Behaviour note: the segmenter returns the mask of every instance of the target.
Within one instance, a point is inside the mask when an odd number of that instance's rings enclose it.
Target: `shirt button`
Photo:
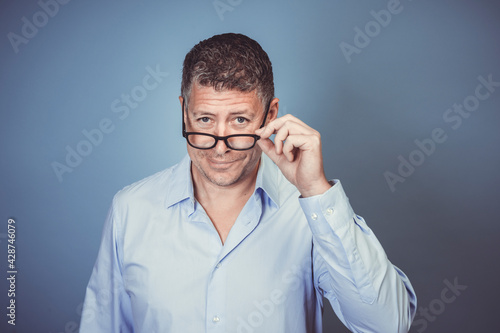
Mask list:
[[[326,211],[327,216],[328,215],[332,215],[333,213],[333,209],[332,208],[328,208]]]
[[[313,220],[317,220],[318,216],[316,213],[312,213],[311,215],[311,219]]]
[[[221,319],[217,316],[214,316],[212,320],[214,323],[218,323],[220,320]]]

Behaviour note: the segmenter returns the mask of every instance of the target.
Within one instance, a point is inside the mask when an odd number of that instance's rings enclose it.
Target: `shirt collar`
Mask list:
[[[171,179],[169,188],[166,194],[165,203],[165,207],[168,208],[187,199],[191,199],[191,202],[194,203],[194,193],[191,172],[191,161],[189,155],[187,154],[177,165],[173,166],[170,177]],[[278,189],[279,171],[272,161],[263,153],[262,154],[256,181],[255,190],[261,189],[270,199],[273,204],[277,207],[279,207],[279,193]]]
[[[184,200],[189,199],[194,203],[194,194],[191,173],[190,169],[191,161],[187,153],[186,156],[176,165],[172,168],[169,187],[166,194],[165,203],[165,207],[168,208]]]
[[[279,182],[279,170],[268,156],[262,153],[261,159],[257,176],[255,189],[262,189],[271,200],[275,206],[279,208],[279,192],[278,188]]]

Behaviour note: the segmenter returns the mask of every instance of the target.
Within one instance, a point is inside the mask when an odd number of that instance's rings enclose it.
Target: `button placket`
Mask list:
[[[225,329],[224,320],[226,308],[225,306],[226,292],[226,270],[220,261],[213,268],[212,273],[207,288],[207,301],[206,305],[207,323],[207,332],[223,332]]]

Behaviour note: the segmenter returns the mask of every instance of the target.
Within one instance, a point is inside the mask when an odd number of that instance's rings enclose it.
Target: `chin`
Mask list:
[[[209,178],[207,177],[213,184],[222,187],[227,187],[232,185],[238,182],[240,178],[239,177],[235,178],[221,177],[211,177]]]
[[[215,170],[206,165],[205,167],[198,168],[199,173],[206,179],[212,183],[219,186],[230,186],[234,184],[239,182],[244,176],[244,169],[234,170],[230,170],[226,169],[224,170],[218,169],[220,170]]]

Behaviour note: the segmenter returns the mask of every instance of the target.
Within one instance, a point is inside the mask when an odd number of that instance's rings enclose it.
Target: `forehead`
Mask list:
[[[254,113],[262,111],[262,105],[255,90],[251,92],[243,92],[235,90],[229,90],[217,91],[212,87],[205,87],[194,84],[191,91],[188,110],[195,112],[245,112]]]

